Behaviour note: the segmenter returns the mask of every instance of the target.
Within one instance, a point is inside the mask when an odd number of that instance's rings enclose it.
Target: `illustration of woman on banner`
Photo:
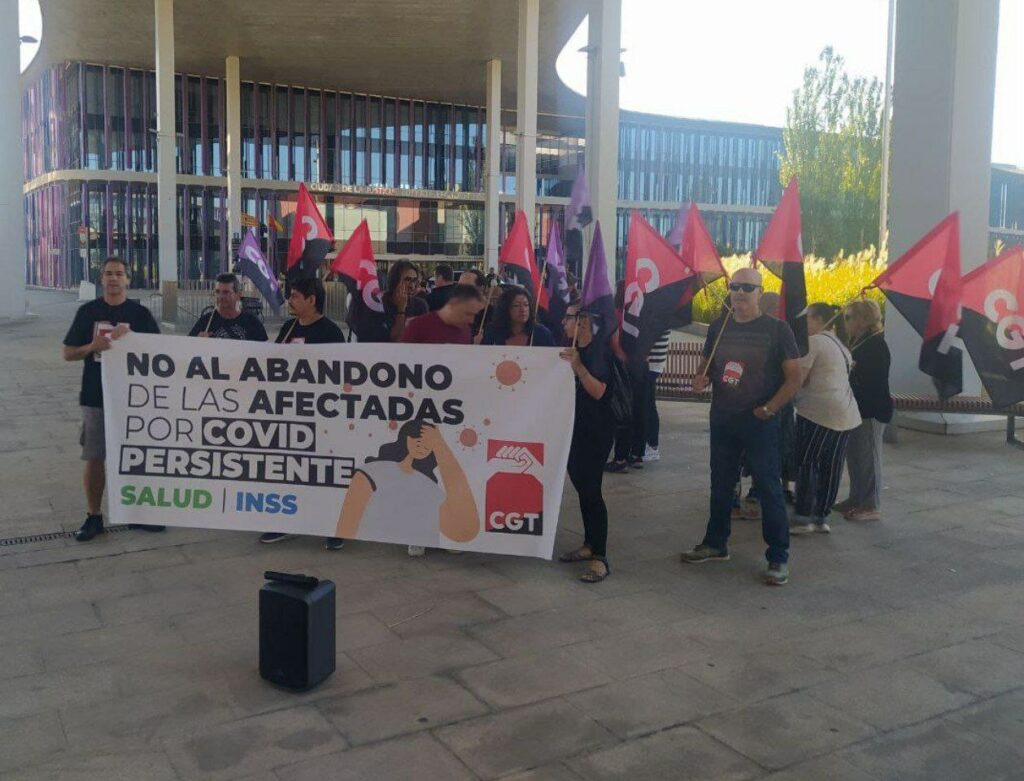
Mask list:
[[[427,547],[439,547],[442,536],[457,542],[469,542],[477,536],[480,524],[477,506],[464,471],[437,427],[418,419],[401,425],[396,441],[382,445],[376,457],[367,458],[363,467],[356,470],[343,502],[337,527],[337,536],[347,539],[357,538]],[[440,471],[440,483],[435,472]]]

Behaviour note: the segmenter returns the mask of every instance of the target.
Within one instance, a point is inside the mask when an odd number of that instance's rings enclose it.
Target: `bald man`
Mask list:
[[[692,387],[700,393],[710,384],[713,392],[710,416],[711,474],[710,516],[703,542],[680,556],[685,563],[727,561],[734,488],[739,478],[741,460],[745,454],[762,504],[762,533],[767,546],[766,583],[781,586],[788,581],[789,528],[780,474],[780,410],[792,400],[800,386],[799,351],[792,331],[787,323],[761,313],[762,279],[757,269],[743,268],[735,273],[729,283],[730,313],[711,324],[704,347],[702,361]]]

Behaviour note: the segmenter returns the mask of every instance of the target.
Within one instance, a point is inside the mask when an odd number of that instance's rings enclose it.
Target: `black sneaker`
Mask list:
[[[86,520],[80,528],[74,535],[75,541],[84,542],[92,540],[95,536],[104,532],[103,515],[87,515]]]
[[[687,563],[703,563],[709,561],[729,561],[730,555],[726,549],[718,549],[702,544],[700,544],[691,551],[684,551],[680,557],[682,562]]]
[[[624,460],[621,461],[616,460],[606,463],[604,470],[609,473],[624,473],[628,468],[628,462]]]
[[[268,544],[293,539],[296,535],[286,533],[274,532],[268,532],[261,535],[258,542]]]
[[[166,526],[162,525],[138,524],[129,524],[128,527],[133,530],[138,530],[148,532],[166,532]]]
[[[334,537],[328,537],[324,543],[324,548],[329,551],[334,551],[341,550],[345,544],[345,539]]]
[[[630,467],[636,470],[642,470],[644,467],[642,458],[632,458],[629,462]]]

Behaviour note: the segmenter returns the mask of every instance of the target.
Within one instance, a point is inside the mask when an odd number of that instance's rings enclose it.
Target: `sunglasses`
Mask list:
[[[747,293],[751,293],[760,288],[761,285],[750,283],[729,283],[729,291],[736,292],[742,291]]]

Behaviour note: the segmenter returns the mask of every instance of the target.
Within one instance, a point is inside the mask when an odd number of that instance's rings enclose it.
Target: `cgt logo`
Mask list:
[[[486,486],[485,510],[486,514],[485,532],[539,536],[543,534],[543,485],[533,472],[544,463],[544,444],[502,440],[488,440],[488,463],[494,464],[499,470],[488,479]]]

